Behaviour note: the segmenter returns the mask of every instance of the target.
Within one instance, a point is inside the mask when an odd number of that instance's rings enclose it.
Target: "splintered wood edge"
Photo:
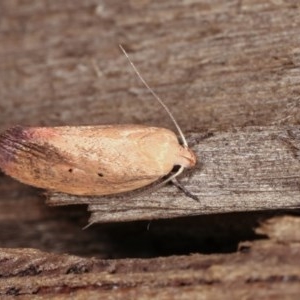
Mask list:
[[[72,255],[48,253],[28,248],[20,249],[0,248],[0,261],[2,261],[0,295],[28,296],[28,300],[36,295],[61,297],[65,299],[66,291],[75,297],[79,292],[84,300],[92,292],[97,292],[94,297],[99,299],[99,295],[113,295],[120,292],[120,299],[124,299],[130,290],[140,296],[145,294],[144,286],[152,290],[148,298],[153,297],[153,290],[158,288],[157,292],[161,295],[162,291],[167,295],[174,296],[174,288],[179,294],[185,286],[196,295],[211,291],[212,286],[215,291],[228,291],[228,287],[234,286],[234,292],[239,291],[239,296],[251,293],[256,285],[264,297],[269,290],[274,292],[269,298],[275,295],[299,295],[299,285],[300,271],[298,264],[300,252],[299,236],[294,233],[298,231],[300,218],[283,216],[269,219],[258,227],[256,231],[270,237],[266,239],[261,239],[254,241],[241,242],[238,253],[229,253],[225,255],[215,254],[206,255],[196,254],[153,258],[110,259],[84,258]]]
[[[272,126],[270,127],[249,127],[241,129],[236,129],[226,132],[216,132],[206,135],[195,133],[189,135],[188,141],[199,160],[196,167],[186,171],[181,177],[181,182],[189,191],[198,196],[199,202],[187,197],[174,186],[169,185],[149,194],[145,194],[134,196],[134,192],[116,197],[82,197],[50,192],[46,204],[53,205],[88,204],[88,210],[92,213],[90,223],[138,220],[144,220],[187,216],[204,214],[259,210],[276,209],[291,209],[300,207],[300,126],[279,127]]]

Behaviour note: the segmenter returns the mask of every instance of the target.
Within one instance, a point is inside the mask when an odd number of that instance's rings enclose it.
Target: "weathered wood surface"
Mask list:
[[[163,188],[153,193],[146,192],[139,196],[130,195],[121,197],[79,197],[62,194],[50,194],[47,202],[51,205],[63,205],[84,203],[89,204],[89,209],[92,213],[90,223],[166,218],[202,214],[282,208],[300,208],[300,127],[264,127],[248,127],[244,129],[240,128],[229,132],[212,134],[205,138],[195,134],[191,136],[190,141],[199,159],[198,166],[194,169],[186,172],[187,176],[182,181],[188,190],[199,197],[199,202],[187,197],[181,192],[172,187]]]
[[[269,220],[256,230],[270,238],[260,241],[241,243],[238,252],[222,256],[216,254],[208,256],[197,254],[186,256],[176,256],[165,258],[142,259],[106,260],[89,259],[66,255],[50,254],[31,249],[0,249],[0,259],[2,263],[0,283],[0,295],[12,296],[23,295],[22,299],[65,299],[67,295],[73,299],[164,299],[239,299],[243,298],[252,299],[299,299],[300,270],[299,266],[300,250],[300,234],[295,228],[300,227],[300,219],[292,217],[282,217]]]
[[[0,127],[5,128],[16,124],[39,125],[130,123],[152,124],[172,127],[160,107],[137,79],[119,49],[118,44],[122,43],[148,82],[166,102],[185,131],[202,131],[250,125],[299,124],[299,69],[300,59],[299,36],[300,21],[298,1],[274,1],[230,0],[225,2],[218,0],[184,1],[180,2],[166,1],[103,1],[93,0],[75,2],[47,1],[13,2],[1,0],[0,55],[0,101],[1,112]],[[95,58],[103,75],[97,78],[91,62]]]
[[[234,252],[239,241],[258,239],[252,230],[258,222],[278,213],[283,201],[296,206],[299,192],[299,169],[300,19],[299,1],[248,0],[153,1],[142,0],[114,1],[89,0],[85,1],[18,1],[2,0],[0,4],[0,131],[14,125],[41,125],[133,123],[172,127],[160,108],[136,78],[117,46],[122,43],[148,82],[169,106],[198,153],[201,164],[182,177],[182,182],[197,193],[206,204],[201,206],[185,197],[172,186],[167,186],[155,194],[145,197],[146,202],[158,195],[172,208],[180,202],[206,214],[221,210],[236,211],[241,204],[245,209],[274,208],[274,211],[215,214],[178,219],[152,221],[147,232],[147,222],[133,222],[95,225],[82,232],[88,217],[83,207],[48,207],[44,205],[44,196],[35,189],[23,185],[1,174],[0,179],[0,246],[15,248],[1,250],[0,270],[2,275],[0,289],[2,294],[21,294],[30,299],[46,296],[61,299],[71,297],[85,299],[99,296],[100,290],[104,298],[193,298],[202,296],[208,299],[228,298],[269,299],[299,299],[299,239],[273,239],[255,242],[251,252],[221,255],[225,252]],[[208,257],[200,255],[140,260],[95,260],[57,256],[48,252],[75,254],[88,257],[93,255],[102,258],[155,257],[164,255],[196,253],[219,253]],[[98,79],[90,62],[95,58],[103,75]],[[126,264],[123,275],[112,266]],[[24,247],[38,248],[49,254],[23,249]],[[298,232],[299,225],[296,221],[289,232]],[[234,160],[234,148],[237,156],[243,152],[243,160]],[[242,137],[248,143],[246,148],[236,147],[242,144]],[[86,273],[75,274],[82,263],[79,273],[89,266]],[[54,266],[53,277],[46,277]],[[262,162],[262,169],[255,163],[256,159]],[[290,222],[283,218],[281,226]],[[217,197],[207,194],[213,191]],[[254,193],[245,193],[251,188]],[[65,275],[69,269],[73,274]],[[243,194],[233,194],[237,190]]]

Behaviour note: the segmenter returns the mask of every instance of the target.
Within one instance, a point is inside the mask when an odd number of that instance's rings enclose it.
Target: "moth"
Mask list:
[[[115,125],[81,126],[41,127],[26,127],[18,126],[10,128],[0,135],[0,168],[8,175],[26,184],[51,191],[60,192],[76,195],[111,195],[139,189],[155,182],[159,182],[163,177],[167,176],[163,183],[173,180],[186,168],[192,168],[196,163],[196,157],[193,151],[189,148],[185,138],[179,126],[169,110],[162,101],[148,85],[129,58],[125,50],[119,46],[129,61],[137,75],[169,115],[176,127],[182,140],[181,146],[174,132],[164,128],[153,127],[138,125]],[[176,173],[172,173],[174,166],[180,166]]]

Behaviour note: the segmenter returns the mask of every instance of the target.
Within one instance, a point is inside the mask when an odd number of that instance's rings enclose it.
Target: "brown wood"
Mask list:
[[[152,194],[121,200],[102,200],[100,213],[93,212],[92,217],[104,221],[170,217],[165,220],[102,224],[96,224],[82,232],[88,217],[84,207],[48,207],[44,205],[45,196],[35,189],[21,184],[1,174],[0,179],[0,296],[21,295],[27,300],[42,297],[57,299],[119,298],[160,299],[193,298],[230,299],[299,299],[299,277],[299,223],[298,210],[290,209],[295,218],[287,219],[284,209],[298,206],[300,190],[299,182],[300,66],[300,7],[298,1],[235,0],[165,1],[130,0],[126,1],[37,1],[0,1],[0,131],[17,124],[40,126],[125,123],[146,124],[171,128],[171,123],[155,101],[136,78],[118,47],[121,42],[145,78],[171,109],[199,157],[199,165],[181,177],[181,182],[200,197],[200,204],[186,197],[173,186],[167,186]],[[92,66],[92,60],[97,60],[102,76],[97,77]],[[61,201],[62,196],[52,195],[51,202]],[[262,221],[267,221],[255,234],[253,230]],[[191,214],[203,214],[195,217],[172,218]],[[236,253],[239,242],[256,240],[242,245]],[[265,220],[279,214],[283,215],[269,221]],[[146,215],[145,203],[150,207]]]
[[[51,205],[63,205],[84,203],[89,204],[89,209],[92,213],[90,223],[166,218],[202,214],[282,208],[281,209],[300,207],[299,191],[300,167],[300,127],[264,127],[249,127],[224,133],[216,133],[204,138],[195,133],[190,139],[194,150],[200,161],[195,169],[186,171],[186,178],[183,178],[182,182],[190,192],[198,196],[199,202],[187,197],[181,192],[172,187],[162,188],[153,193],[147,193],[147,189],[142,195],[134,196],[134,192],[128,196],[112,197],[80,197],[63,194],[50,194],[47,203]]]
[[[166,258],[110,260],[101,260],[81,258],[67,255],[49,254],[34,249],[0,249],[0,259],[2,263],[0,285],[0,295],[28,295],[23,299],[33,299],[35,294],[48,299],[65,299],[67,294],[74,299],[92,299],[96,298],[127,299],[139,298],[146,299],[195,299],[201,296],[210,299],[240,299],[246,296],[249,299],[268,299],[276,297],[283,299],[298,299],[299,295],[300,267],[299,269],[300,235],[294,233],[295,227],[300,225],[300,219],[291,217],[272,218],[257,231],[269,236],[271,240],[241,243],[239,251],[228,255],[207,255],[195,254],[188,256],[175,256]]]

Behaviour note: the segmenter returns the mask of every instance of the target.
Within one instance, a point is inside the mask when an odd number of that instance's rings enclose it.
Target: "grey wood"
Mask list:
[[[79,197],[56,193],[48,195],[48,205],[63,205],[83,203],[89,205],[89,211],[93,212],[89,222],[106,222],[164,218],[214,213],[273,209],[280,208],[294,208],[300,206],[300,126],[282,127],[271,126],[269,127],[255,127],[239,128],[225,132],[212,132],[206,136],[197,134],[190,135],[189,139],[192,149],[196,152],[199,162],[195,168],[186,171],[182,177],[181,182],[189,191],[198,196],[199,202],[187,197],[174,186],[165,186],[156,191],[134,195],[134,193],[119,197]]]

